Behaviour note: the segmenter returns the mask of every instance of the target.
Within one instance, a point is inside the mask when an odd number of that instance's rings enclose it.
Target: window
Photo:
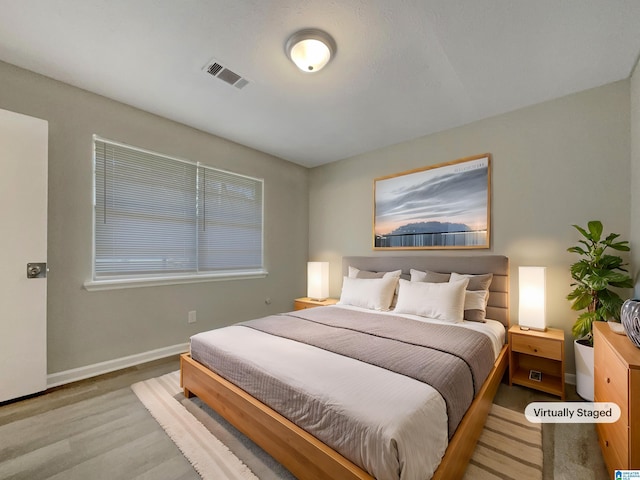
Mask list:
[[[152,284],[182,281],[197,281],[238,276],[264,276],[263,257],[263,180],[257,179],[220,170],[94,137],[95,181],[94,269],[93,280],[84,285],[89,289],[108,284],[117,286],[132,283]]]

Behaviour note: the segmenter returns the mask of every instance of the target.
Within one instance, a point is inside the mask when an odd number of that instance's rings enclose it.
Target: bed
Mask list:
[[[508,364],[503,334],[509,325],[509,262],[503,255],[460,256],[344,257],[342,305],[291,312],[192,336],[192,352],[181,357],[181,384],[187,397],[195,394],[300,478],[352,479],[391,478],[461,478],[482,429],[493,398]],[[487,322],[462,322],[453,326],[448,320],[427,320],[406,306],[412,290],[422,295],[426,288],[439,292],[466,291],[468,301],[470,282],[489,275],[491,279],[484,302]],[[367,279],[398,276],[392,295],[395,311],[372,312],[372,306],[349,300],[364,286],[368,289],[390,282]],[[440,372],[459,370],[464,379],[454,382]],[[455,351],[443,353],[440,345],[423,345],[417,338],[430,344],[439,339]],[[444,357],[451,358],[451,367],[442,368]],[[456,341],[447,340],[454,329]],[[475,357],[463,357],[473,349]],[[415,380],[413,375],[431,377]],[[431,278],[420,278],[426,271]],[[468,347],[461,343],[468,336]]]

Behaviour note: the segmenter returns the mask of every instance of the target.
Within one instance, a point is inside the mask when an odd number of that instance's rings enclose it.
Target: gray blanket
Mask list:
[[[400,317],[371,315],[356,310],[326,308],[313,308],[245,322],[240,324],[263,332],[301,342],[378,366],[429,384],[441,394],[447,406],[449,439],[453,435],[461,420],[492,368],[494,359],[491,342],[485,334],[453,326],[420,322]]]

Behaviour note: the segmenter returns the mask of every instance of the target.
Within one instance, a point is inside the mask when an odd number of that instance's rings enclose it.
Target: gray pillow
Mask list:
[[[445,283],[449,281],[451,274],[447,273],[441,273],[425,270],[427,271],[421,271],[412,269],[410,270],[411,276],[411,281],[425,282],[432,283]]]
[[[488,290],[493,278],[493,273],[484,274],[476,275],[464,274],[460,274],[453,272],[451,275],[451,281],[456,281],[461,280],[465,278],[469,278],[469,283],[467,287],[467,290],[475,291],[480,290]]]

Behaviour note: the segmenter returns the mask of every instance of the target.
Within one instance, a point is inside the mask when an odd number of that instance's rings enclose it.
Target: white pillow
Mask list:
[[[485,310],[488,296],[488,291],[481,290],[475,291],[466,290],[465,295],[464,310]]]
[[[466,290],[464,320],[479,322],[483,323],[486,322],[486,309],[489,297],[489,287],[492,281],[493,274],[473,275],[462,275],[454,272],[451,275],[450,281],[458,281],[465,278],[469,280],[468,290]]]
[[[376,310],[388,310],[392,301],[398,280],[398,277],[388,276],[390,277],[368,279],[344,277],[340,299],[338,304],[356,306]]]
[[[412,282],[400,279],[398,299],[394,312],[412,314],[454,323],[463,322],[465,295],[468,279],[455,282],[440,283],[420,282]]]
[[[348,265],[348,276],[351,278],[363,278],[367,279],[376,278],[387,278],[391,277],[398,278],[401,276],[402,270],[398,270],[389,272],[377,272],[362,270],[356,268]],[[396,283],[396,286],[392,300],[390,308],[394,308],[396,303],[397,299],[398,288]]]

